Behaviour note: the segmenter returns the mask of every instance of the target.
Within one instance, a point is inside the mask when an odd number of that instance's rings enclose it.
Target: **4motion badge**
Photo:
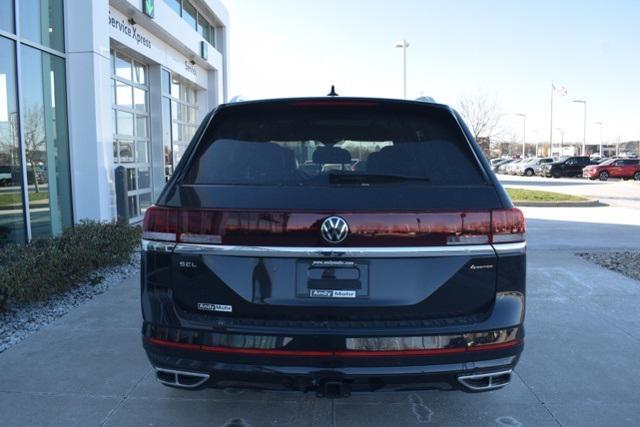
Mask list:
[[[484,264],[480,265],[472,264],[469,268],[472,270],[480,270],[491,269],[495,266],[492,264]]]

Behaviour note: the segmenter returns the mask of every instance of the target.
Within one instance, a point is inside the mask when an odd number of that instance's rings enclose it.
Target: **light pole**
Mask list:
[[[539,156],[538,152],[539,136],[539,132],[538,130],[534,130],[529,133],[531,133],[535,135],[534,141],[535,139],[535,157],[537,157]]]
[[[522,156],[523,160],[526,156],[526,114],[522,113],[518,113],[515,115],[523,118],[523,139]]]
[[[595,124],[600,126],[600,137],[599,154],[601,158],[603,154],[603,125],[604,125],[603,121],[597,121],[599,122],[595,122]]]
[[[587,106],[586,108],[587,103],[586,100],[576,100],[572,101],[575,103],[579,103],[583,104],[583,113],[584,111],[583,120],[583,137],[582,152],[582,156],[586,156],[586,112]]]
[[[565,129],[561,128],[554,128],[559,131],[561,135],[561,140],[559,153],[559,157],[562,157],[563,153],[563,149],[564,139]]]
[[[398,41],[395,46],[397,48],[402,48],[403,50],[403,98],[406,99],[407,95],[407,70],[406,53],[406,49],[410,46],[409,42],[404,39],[403,39],[399,41]]]

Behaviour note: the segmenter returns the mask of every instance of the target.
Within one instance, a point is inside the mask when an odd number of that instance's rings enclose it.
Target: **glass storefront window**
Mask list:
[[[138,88],[134,88],[133,90],[134,96],[134,106],[136,111],[143,112],[147,111],[146,102],[146,91]]]
[[[195,133],[198,123],[197,89],[188,82],[174,76],[171,80],[171,89],[170,94],[165,92],[163,95],[162,107],[163,123],[170,123],[170,126],[163,127],[163,145],[165,164],[165,179],[168,180],[173,172],[174,167],[178,164],[188,144]],[[163,73],[167,72],[167,82],[169,72],[163,69]]]
[[[66,108],[66,87],[65,64],[63,59],[24,45],[21,48],[22,73],[21,79],[29,84],[22,87],[23,112],[22,110],[23,138],[25,149],[32,237],[57,234],[71,225],[71,197]]]
[[[181,0],[165,0],[165,1],[174,11],[180,15],[181,13]]]
[[[20,0],[15,3],[19,5],[20,28],[21,36],[32,41],[53,49],[64,52],[63,4],[61,0]]]
[[[21,176],[19,141],[19,119],[17,109],[17,101],[15,67],[15,45],[13,41],[0,37],[0,86],[0,246],[9,242],[22,243],[25,239],[25,231],[24,227]]]
[[[173,172],[173,157],[171,151],[171,109],[170,105],[171,101],[168,97],[163,97],[162,102],[163,143],[163,150],[165,170],[165,181],[168,181]],[[169,73],[165,70],[163,70],[163,78],[165,72],[167,75],[167,84],[168,82]]]
[[[134,62],[135,83],[137,83],[141,85],[145,85],[146,83],[146,67],[140,63]]]
[[[182,16],[185,21],[191,26],[195,29],[197,28],[196,22],[197,12],[194,6],[187,0],[183,0],[183,9]]]
[[[133,101],[132,94],[132,87],[120,82],[115,82],[116,98],[116,104],[121,107],[132,108]]]
[[[170,74],[168,71],[163,69],[161,74],[162,93],[165,94],[169,94],[170,92],[170,83],[171,79]]]
[[[128,190],[128,207],[131,222],[135,222],[141,219],[144,212],[142,208],[146,209],[143,199],[151,199],[151,161],[149,135],[149,118],[147,66],[116,51],[112,55],[114,65],[112,78],[116,93],[116,101],[113,106],[115,120],[114,137],[114,160],[116,165],[123,165],[127,168]]]
[[[211,29],[209,24],[205,18],[201,15],[199,13],[198,18],[198,28],[197,30],[204,39],[208,41],[210,36],[210,31]]]
[[[133,115],[134,114],[122,111],[116,111],[116,131],[118,135],[124,135],[133,136]]]
[[[14,0],[0,0],[0,29],[8,32],[15,33],[14,24],[14,15],[13,4]],[[2,57],[5,58],[5,56]]]
[[[119,77],[126,80],[132,80],[131,62],[128,58],[124,58],[119,55],[115,55],[115,74]]]

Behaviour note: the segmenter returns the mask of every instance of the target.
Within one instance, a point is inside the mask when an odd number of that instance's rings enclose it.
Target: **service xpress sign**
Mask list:
[[[110,10],[109,15],[109,25],[118,31],[133,39],[138,45],[142,45],[148,48],[151,48],[151,41],[145,36],[138,32],[138,28],[134,25],[130,25],[126,19],[122,18],[116,18],[112,16]]]

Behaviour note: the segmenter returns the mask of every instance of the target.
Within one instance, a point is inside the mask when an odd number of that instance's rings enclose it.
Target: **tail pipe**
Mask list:
[[[210,376],[209,374],[194,372],[181,371],[156,367],[154,367],[156,373],[156,377],[160,383],[170,386],[191,389],[199,387],[209,380]]]
[[[511,381],[512,370],[510,368],[509,370],[505,370],[468,375],[462,375],[457,378],[460,383],[468,389],[474,391],[482,391],[496,389],[503,387]]]

